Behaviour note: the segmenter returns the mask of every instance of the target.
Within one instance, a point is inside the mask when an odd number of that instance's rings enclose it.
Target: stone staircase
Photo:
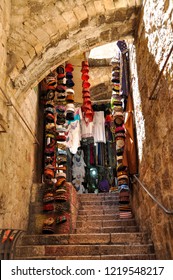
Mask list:
[[[126,219],[119,219],[118,194],[114,193],[107,193],[103,194],[82,194],[78,195],[80,204],[75,233],[71,234],[51,235],[23,235],[15,250],[15,259],[23,259],[70,260],[117,260],[124,260],[155,259],[154,248],[152,243],[147,234],[139,231],[134,218]]]

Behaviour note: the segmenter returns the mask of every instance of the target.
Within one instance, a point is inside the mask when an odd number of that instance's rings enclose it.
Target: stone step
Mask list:
[[[88,205],[90,206],[94,206],[101,205],[105,206],[109,205],[108,206],[116,205],[120,202],[119,201],[118,199],[114,200],[110,199],[112,200],[106,200],[102,201],[104,200],[99,201],[95,200],[96,201],[92,200],[94,201],[83,201],[81,202],[82,206]]]
[[[123,233],[128,232],[138,232],[138,227],[136,226],[117,226],[115,227],[86,227],[76,228],[75,233],[79,234],[82,233],[116,233],[125,232]]]
[[[94,233],[88,234],[65,234],[43,235],[25,235],[21,238],[20,242],[21,243],[17,245],[56,245],[60,244],[64,245],[73,244],[123,244],[143,244],[148,242],[149,240],[148,236],[146,233],[134,232],[132,233],[110,233],[92,234]]]
[[[153,253],[149,254],[130,254],[112,255],[96,255],[78,256],[59,256],[61,257],[55,256],[41,256],[25,257],[25,260],[155,260],[156,258],[155,254],[151,254]],[[23,260],[23,257],[16,257],[15,260]]]
[[[107,204],[109,205],[81,205],[79,209],[80,210],[92,210],[90,211],[97,210],[105,210],[105,211],[109,210],[113,210],[118,211],[119,209],[119,203],[118,202],[111,205]]]
[[[85,198],[83,197],[78,200],[83,203],[83,202],[87,201],[90,202],[94,202],[99,201],[97,202],[102,201],[112,201],[113,200],[114,201],[119,200],[119,195],[112,197],[111,196],[107,197],[103,197],[102,199],[102,197],[98,197],[94,198],[93,197],[89,198],[90,197]]]
[[[119,210],[117,206],[115,209],[115,207],[111,209],[107,209],[103,208],[96,210],[98,209],[93,210],[95,209],[90,210],[89,208],[87,209],[81,209],[78,211],[78,215],[103,215],[110,214],[119,215]]]
[[[86,221],[77,221],[76,224],[76,228],[80,228],[83,227],[81,228],[92,227],[108,227],[125,226],[134,226],[135,224],[135,220],[133,219],[125,219],[117,220],[113,219],[115,220],[106,220],[98,221],[100,220]]]
[[[59,256],[60,258],[66,256],[85,256],[90,255],[88,256],[95,255],[115,255],[116,259],[116,255],[131,254],[147,254],[154,253],[154,249],[152,244],[146,244],[148,245],[142,244],[143,245],[138,244],[126,245],[79,245],[74,244],[76,245],[57,245],[35,246],[18,246],[16,249],[16,255],[17,257],[38,256]]]
[[[84,214],[86,215],[79,214],[77,219],[79,220],[77,221],[86,221],[101,220],[108,220],[119,219],[119,214],[112,214],[106,215],[108,214],[103,215],[105,214],[101,215],[88,215]]]
[[[104,199],[106,197],[114,197],[119,196],[119,195],[118,191],[117,193],[97,193],[99,194],[91,193],[77,194],[78,198],[81,199],[92,198],[96,199],[98,198],[102,198]]]

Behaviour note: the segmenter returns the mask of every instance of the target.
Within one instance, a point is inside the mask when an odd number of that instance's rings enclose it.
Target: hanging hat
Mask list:
[[[47,100],[53,100],[55,96],[55,91],[51,90],[50,89],[47,93],[46,98],[47,96]]]
[[[117,126],[115,130],[116,133],[121,132],[125,132],[124,127],[122,126]]]
[[[73,72],[74,69],[72,64],[71,63],[67,63],[65,67],[65,71],[68,72]]]
[[[91,100],[90,97],[83,97],[84,104],[91,104]]]
[[[43,224],[42,233],[45,234],[53,234],[55,231],[55,221],[53,217],[49,217],[51,218],[46,219]]]
[[[48,156],[46,156],[44,162],[45,160],[45,164],[50,164],[48,163],[52,164],[54,160],[54,157]]]
[[[53,107],[47,107],[44,109],[44,113],[48,113],[46,112],[50,113],[53,113],[53,115],[55,111]]]
[[[66,109],[66,106],[62,105],[58,105],[56,108],[56,112],[59,113],[64,113]]]
[[[43,211],[47,211],[45,212],[49,211],[53,211],[54,209],[54,205],[50,203],[48,204],[44,204],[43,207]]]
[[[82,69],[85,65],[86,66],[88,67],[89,65],[88,61],[84,60],[86,61],[82,61]]]
[[[61,142],[66,141],[66,136],[64,135],[60,135],[58,134],[56,138],[58,142],[59,141],[63,141]]]
[[[56,92],[63,93],[64,93],[66,89],[66,87],[62,85],[57,85],[56,89],[58,91]]]
[[[68,103],[70,104],[67,104],[66,108],[66,112],[74,112],[75,111],[75,107],[73,103],[72,104]]]
[[[44,194],[43,199],[43,203],[47,203],[52,202],[54,201],[54,197],[53,192],[48,192]]]
[[[56,85],[56,78],[54,73],[50,73],[45,79],[47,84],[52,86]]]
[[[122,112],[115,112],[114,116],[114,120],[115,124],[120,125],[122,125],[124,122],[124,117]]]
[[[59,66],[58,66],[56,70],[58,74],[64,74],[64,67],[65,66],[61,65]]]
[[[56,194],[54,198],[56,202],[57,201],[67,201],[67,196],[63,194],[59,194],[59,195]]]
[[[82,83],[82,87],[86,89],[86,88],[90,88],[90,83],[86,81],[83,81]]]
[[[83,95],[82,97],[85,98],[89,97],[90,99],[91,96],[89,91],[82,91]]]
[[[57,178],[57,183],[56,181],[55,187],[58,187],[62,185],[66,180],[66,178],[64,177],[61,177]]]
[[[73,121],[74,119],[74,112],[67,112],[66,116],[66,120]]]
[[[74,87],[75,84],[72,79],[67,79],[66,84],[67,87],[70,88]]]
[[[50,113],[46,113],[46,116],[45,117],[48,122],[54,122],[55,117],[54,114]]]
[[[73,103],[74,101],[74,95],[72,94],[68,94],[66,97],[67,104],[68,103]]]
[[[54,178],[54,171],[52,169],[46,168],[45,167],[44,174],[47,178]]]
[[[65,121],[65,116],[57,116],[57,118],[56,122],[58,125],[62,125],[65,124],[66,120]]]
[[[125,137],[125,133],[121,132],[116,132],[115,135],[116,141],[120,139],[123,139],[123,141]]]
[[[53,156],[55,151],[53,150],[55,150],[54,147],[49,147],[51,148],[45,148],[45,151],[44,152],[46,156]]]
[[[57,171],[56,176],[57,179],[62,178],[60,177],[66,178],[66,173],[62,172],[58,172]]]
[[[66,216],[59,216],[56,220],[57,225],[58,224],[66,222],[67,220]]]
[[[72,72],[66,72],[66,78],[68,79],[72,79],[73,77],[73,76]]]
[[[83,74],[85,73],[88,73],[89,71],[89,67],[87,66],[83,66],[83,69],[82,67],[81,71]]]
[[[57,163],[60,164],[66,164],[67,162],[67,156],[65,155],[58,155],[57,158]]]
[[[57,75],[57,79],[60,80],[62,79],[62,81],[65,76],[65,75],[66,74],[62,73]],[[59,81],[58,82],[59,84]]]
[[[124,147],[125,143],[124,138],[120,137],[116,138],[116,150],[121,148]]]
[[[66,94],[74,94],[75,93],[73,89],[69,88],[66,89]]]
[[[83,81],[88,81],[89,80],[89,76],[88,73],[83,73],[81,78],[82,78]]]

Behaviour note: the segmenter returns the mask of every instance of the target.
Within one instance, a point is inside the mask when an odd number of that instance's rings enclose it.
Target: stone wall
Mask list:
[[[1,58],[0,69],[0,75],[1,79],[0,88],[0,131],[2,128],[7,129],[6,121],[7,117],[7,107],[6,105],[8,97],[5,97],[6,74],[6,70],[7,50],[7,40],[9,32],[10,24],[11,1],[9,0],[2,0],[0,3],[0,54]],[[1,123],[2,125],[3,127],[1,127]]]
[[[173,136],[172,132],[173,124],[172,114],[173,106],[173,84],[172,80],[173,72],[173,52],[169,60],[153,95],[154,99],[149,98],[153,90],[156,81],[171,48],[173,35],[172,27],[173,17],[173,5],[171,0],[161,1],[148,0],[144,2],[144,6],[142,10],[140,22],[136,39],[135,46],[131,48],[131,68],[136,124],[138,140],[139,166],[139,171],[140,179],[152,194],[167,208],[173,210],[173,187],[172,183],[173,179]],[[158,259],[173,259],[173,242],[172,238],[173,226],[173,216],[164,213],[149,197],[141,188],[139,185],[135,184],[133,191],[133,209],[138,220],[140,227],[150,232],[155,245],[156,254]]]
[[[15,103],[15,107],[11,106],[8,107],[8,116],[7,120],[8,124],[8,129],[7,133],[1,133],[0,136],[0,228],[9,228],[26,229],[28,224],[29,206],[34,173],[35,167],[34,162],[35,150],[37,145],[36,141],[19,115],[19,113],[29,126],[35,135],[37,123],[37,111],[38,95],[37,91],[30,90],[26,99],[19,108]]]

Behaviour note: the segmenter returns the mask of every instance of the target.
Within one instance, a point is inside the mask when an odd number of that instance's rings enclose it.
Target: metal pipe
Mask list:
[[[133,176],[135,179],[145,191],[157,205],[167,214],[173,215],[173,211],[171,210],[166,209],[154,196],[150,193],[142,183],[137,177],[138,176],[134,175]]]

